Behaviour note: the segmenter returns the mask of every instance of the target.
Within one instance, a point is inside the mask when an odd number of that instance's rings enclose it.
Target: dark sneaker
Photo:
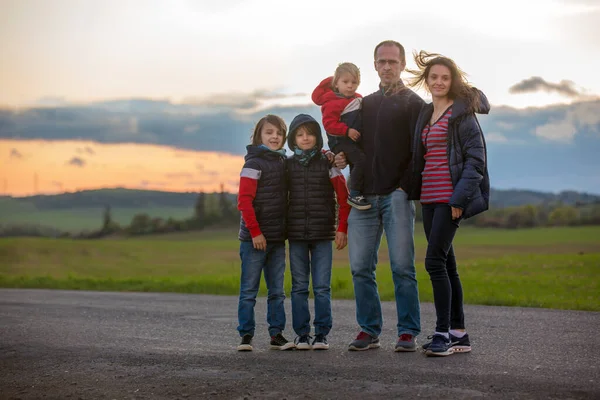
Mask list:
[[[328,344],[326,336],[322,334],[317,334],[312,344],[313,351],[314,350],[328,350],[329,348],[329,344]]]
[[[238,345],[237,350],[240,351],[251,351],[253,350],[252,343],[251,345],[253,336],[249,334],[247,334],[242,337],[240,345]]]
[[[287,350],[295,348],[295,346],[293,342],[289,342],[282,334],[281,332],[276,335],[271,337],[270,346],[271,349],[280,350]]]
[[[442,335],[438,334],[434,334],[431,342],[424,353],[428,356],[447,356],[453,354],[453,351],[451,347],[451,343],[450,339]]]
[[[359,196],[351,197],[349,196],[347,200],[348,204],[349,204],[353,207],[359,210],[367,210],[371,208],[372,206],[365,198],[364,196]]]
[[[380,347],[380,343],[379,338],[370,335],[366,333],[361,331],[353,342],[351,342],[349,346],[349,350],[354,351],[361,351]]]
[[[302,335],[297,337],[295,340],[295,348],[298,350],[310,350],[311,348],[310,340],[311,338],[307,333],[306,335]]]
[[[467,333],[463,337],[459,338],[451,334],[450,335],[451,347],[455,353],[465,353],[471,351],[471,347],[469,337]],[[423,351],[426,351],[431,344],[431,342],[422,345]],[[428,339],[432,339],[432,336],[429,336]]]
[[[400,335],[395,347],[395,352],[415,352],[417,347],[416,342],[416,337],[410,334],[404,334]]]

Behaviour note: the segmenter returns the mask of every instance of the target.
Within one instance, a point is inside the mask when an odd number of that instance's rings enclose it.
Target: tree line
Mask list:
[[[202,192],[196,194],[193,215],[183,219],[155,217],[146,213],[135,214],[128,225],[121,225],[112,219],[111,205],[105,205],[102,220],[98,229],[74,234],[60,231],[55,228],[26,225],[0,226],[0,236],[34,236],[88,238],[100,238],[112,235],[121,235],[130,236],[203,230],[207,228],[222,227],[233,227],[239,224],[240,214],[237,208],[235,197],[225,191],[221,184],[221,190],[217,195],[217,205],[207,205],[207,195]],[[484,213],[462,222],[462,224],[484,228],[498,228],[513,229],[554,226],[600,225],[600,200],[590,203],[579,202],[571,205],[560,202],[499,208],[492,208]],[[421,206],[416,202],[417,207],[416,220],[421,221]],[[210,199],[214,202],[212,194]]]

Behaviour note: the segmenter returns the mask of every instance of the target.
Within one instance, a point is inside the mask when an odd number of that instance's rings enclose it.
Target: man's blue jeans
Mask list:
[[[267,303],[267,319],[269,335],[274,336],[285,329],[286,320],[284,306],[285,295],[284,290],[285,252],[285,242],[268,242],[266,251],[254,249],[252,241],[244,241],[240,243],[241,271],[240,294],[238,308],[238,318],[239,324],[238,329],[240,336],[247,334],[254,335],[255,327],[255,317],[254,308],[260,284],[261,274],[264,270],[264,275],[268,292]]]
[[[309,299],[309,280],[312,275],[315,314],[314,325],[316,335],[320,334],[327,335],[332,327],[331,296],[332,250],[332,241],[295,241],[289,240],[290,256],[290,265],[292,277],[292,289],[291,296],[292,308],[293,328],[297,335],[301,336],[310,333],[311,329],[310,322]]]
[[[350,212],[348,238],[349,255],[355,293],[357,321],[363,331],[373,336],[379,336],[382,330],[383,320],[375,273],[378,259],[378,252],[383,232],[386,234],[395,293],[397,313],[397,329],[398,335],[406,333],[416,336],[420,333],[420,310],[414,258],[414,229],[415,207],[413,201],[408,201],[406,193],[399,189],[387,195],[370,195],[365,197],[373,206],[368,210],[358,210],[353,208]]]

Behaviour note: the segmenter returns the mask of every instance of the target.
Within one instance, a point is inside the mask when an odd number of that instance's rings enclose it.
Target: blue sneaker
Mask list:
[[[453,354],[452,344],[449,338],[439,334],[434,334],[431,342],[424,353],[428,356],[448,356]]]
[[[450,333],[451,349],[456,353],[465,353],[471,351],[471,347],[469,337],[467,333],[463,337],[459,338],[451,334]],[[426,351],[431,344],[431,342],[422,345],[422,351]],[[428,339],[432,339],[433,336],[428,336]]]

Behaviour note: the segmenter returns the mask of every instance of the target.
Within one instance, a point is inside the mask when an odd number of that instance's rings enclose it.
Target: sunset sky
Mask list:
[[[23,195],[117,186],[179,191],[214,190],[223,182],[228,190],[235,191],[244,147],[255,116],[278,107],[309,107],[311,90],[341,62],[350,61],[361,67],[362,81],[358,91],[366,95],[377,88],[378,78],[372,64],[374,46],[384,39],[395,39],[406,47],[409,69],[415,65],[409,54],[422,49],[450,55],[469,76],[470,81],[485,92],[495,109],[508,110],[514,115],[524,115],[530,110],[549,110],[597,100],[600,93],[600,0],[578,0],[426,1],[335,1],[313,0],[292,3],[270,0],[233,0],[211,1],[181,0],[0,0],[0,108],[7,110],[10,123],[0,124],[0,188],[4,194]],[[85,123],[113,124],[119,132],[99,138],[95,133],[60,134],[59,123],[45,115],[44,124],[21,113],[30,108],[87,107],[96,103],[141,98],[173,105],[161,114],[164,121],[193,114],[196,122],[182,125],[182,138],[168,140],[154,133],[138,139],[149,132],[142,123],[150,111],[138,110],[128,117],[111,102],[110,114],[84,118]],[[544,140],[576,148],[578,138],[600,138],[598,112],[586,112],[584,134],[579,123],[558,131],[558,138],[545,135]],[[218,112],[229,115],[237,130],[234,136],[220,139],[229,125],[204,128],[205,120]],[[568,108],[560,117],[549,116],[542,125],[529,127],[531,135],[544,136],[550,122],[559,125],[573,116]],[[505,121],[486,133],[499,145],[505,145],[508,135],[499,129],[510,124]],[[193,135],[212,135],[210,144],[189,145]],[[515,181],[514,187],[528,186],[526,182]],[[508,180],[499,186],[510,187]]]

